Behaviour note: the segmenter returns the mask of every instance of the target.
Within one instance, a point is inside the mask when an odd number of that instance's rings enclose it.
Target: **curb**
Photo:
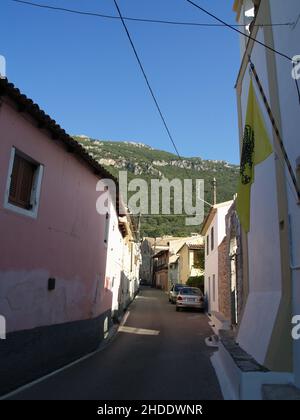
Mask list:
[[[0,401],[6,400],[10,398],[15,396],[21,392],[26,390],[68,369],[71,367],[76,365],[88,359],[106,349],[114,340],[117,336],[121,323],[119,324],[114,324],[109,330],[106,338],[104,338],[100,344],[97,349],[92,352],[88,353],[72,362],[65,365],[60,368],[53,371],[43,376],[20,387],[6,394],[0,396]],[[127,310],[121,320],[123,320],[128,311]]]

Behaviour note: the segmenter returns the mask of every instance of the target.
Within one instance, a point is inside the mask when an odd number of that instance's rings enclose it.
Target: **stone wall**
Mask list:
[[[228,250],[228,240],[226,236],[221,243],[218,248],[218,282],[219,304],[219,310],[227,320],[231,320],[231,306],[230,285],[230,279],[228,271],[228,258],[229,258],[227,250]]]
[[[231,283],[231,261],[230,257],[235,255],[236,265],[236,276],[237,298],[237,324],[239,325],[243,313],[245,301],[244,296],[243,271],[243,258],[242,245],[240,224],[236,210],[234,202],[230,208],[226,216],[226,236],[227,250],[226,252],[228,256],[227,261],[227,268],[229,287]]]

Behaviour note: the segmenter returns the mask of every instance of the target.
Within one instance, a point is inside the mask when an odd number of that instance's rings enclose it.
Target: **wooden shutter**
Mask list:
[[[37,165],[16,154],[14,160],[13,168],[11,178],[10,190],[9,201],[10,202],[20,207],[27,209],[31,209],[31,204],[30,202],[33,184],[34,176],[35,172],[37,168]]]
[[[18,181],[20,178],[20,159],[18,155],[15,155],[14,159],[13,168],[11,176],[10,188],[9,201],[11,201],[13,202],[17,200],[18,182]]]

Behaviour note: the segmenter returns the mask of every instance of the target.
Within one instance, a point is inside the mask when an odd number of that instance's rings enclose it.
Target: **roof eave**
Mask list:
[[[34,102],[25,95],[5,78],[0,78],[0,97],[8,97],[17,107],[18,111],[27,113],[31,118],[37,122],[38,128],[48,130],[51,136],[53,141],[60,141],[64,143],[69,153],[74,153],[82,159],[92,169],[93,173],[101,178],[105,178],[112,179],[118,186],[118,180],[109,172],[87,153],[83,146],[82,146],[62,128]]]

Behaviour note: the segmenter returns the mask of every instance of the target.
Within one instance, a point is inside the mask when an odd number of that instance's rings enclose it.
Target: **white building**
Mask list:
[[[130,215],[120,217],[117,213],[112,203],[106,219],[106,233],[107,259],[105,280],[105,284],[107,292],[112,294],[112,314],[115,320],[121,317],[123,312],[136,295],[139,285],[139,274],[141,259],[140,248],[140,244],[136,236],[133,225],[133,220]]]
[[[122,309],[120,306],[120,298],[121,276],[123,265],[123,237],[120,229],[119,228],[119,217],[112,203],[110,206],[110,210],[107,214],[106,219],[105,241],[107,249],[107,259],[105,279],[106,290],[109,290],[112,294],[112,316],[116,319],[121,315]]]
[[[227,201],[229,202],[220,203],[212,206],[202,226],[201,234],[205,239],[205,293],[207,300],[208,308],[209,312],[219,312],[219,247],[223,240],[226,234],[226,228],[225,217],[233,201]]]
[[[141,261],[141,255],[140,244],[132,216],[129,215],[119,218],[119,223],[123,236],[122,264],[121,279],[122,308],[126,308],[133,299],[137,292],[139,287],[139,277]]]

